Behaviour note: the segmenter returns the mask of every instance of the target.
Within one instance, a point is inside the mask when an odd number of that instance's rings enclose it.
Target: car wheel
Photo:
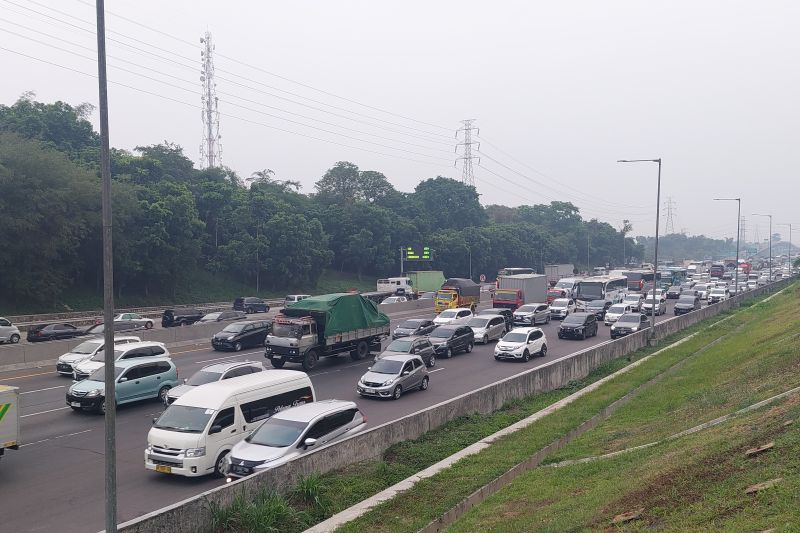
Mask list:
[[[254,312],[253,308],[249,307],[244,311],[248,314],[253,314]]]
[[[168,393],[171,387],[166,385],[160,388],[158,393],[158,397],[161,402],[165,404],[167,403],[167,399]]]
[[[547,345],[545,344],[543,344],[541,349],[540,350],[540,355],[541,357],[545,357],[547,353]]]
[[[483,345],[484,344],[488,344],[489,340],[487,335],[485,335],[482,340]]]
[[[275,368],[281,368],[284,366],[285,362],[283,359],[279,360],[271,359],[271,365]]]
[[[448,347],[444,355],[445,358],[448,359],[452,357],[452,350]]]
[[[242,346],[241,342],[236,342],[233,347],[234,351],[238,352],[242,350]]]
[[[19,343],[20,339],[20,336],[16,334],[12,334],[9,340],[9,341],[11,344],[15,344]]]
[[[493,358],[497,361],[500,361],[500,358],[496,356]]]
[[[527,351],[529,350],[525,350],[523,354],[523,361],[525,362],[529,362],[530,360],[530,353]]]
[[[307,372],[313,369],[316,365],[318,360],[317,355],[315,350],[310,350],[305,356],[302,365],[304,370]]]
[[[226,476],[227,472],[227,463],[226,459],[230,452],[222,452],[217,458],[215,464],[213,476],[217,478],[222,478]]]
[[[436,360],[435,355],[431,355],[426,366],[429,368],[433,368],[435,366],[436,362]]]
[[[392,399],[397,400],[401,397],[402,393],[402,387],[401,385],[397,385],[394,390],[393,392]]]
[[[465,353],[470,353],[473,349],[474,345],[473,342],[471,342],[466,346]]]
[[[152,329],[153,327],[153,322],[151,321],[147,321],[145,324],[145,328],[148,329]]]
[[[545,324],[549,324],[551,320],[551,316],[549,314],[546,318]]]
[[[425,376],[422,381],[420,385],[420,390],[424,391],[428,389],[429,383],[429,378],[426,376]]]

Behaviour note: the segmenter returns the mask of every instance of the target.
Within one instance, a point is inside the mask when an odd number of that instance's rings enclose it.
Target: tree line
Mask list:
[[[248,283],[253,289],[300,288],[311,290],[326,268],[377,278],[399,273],[399,247],[411,244],[429,245],[434,251],[434,262],[406,264],[407,269],[437,269],[449,276],[487,275],[490,280],[504,266],[531,266],[540,270],[548,263],[574,263],[579,269],[600,265],[619,266],[645,257],[646,238],[637,243],[626,220],[619,229],[606,222],[582,217],[578,208],[567,201],[510,207],[498,205],[482,206],[477,189],[443,176],[423,177],[412,192],[398,192],[382,172],[361,169],[352,162],[336,162],[307,192],[293,179],[280,179],[267,167],[242,178],[229,168],[197,169],[179,146],[168,142],[128,150],[112,149],[115,275],[117,295],[139,291],[145,294],[169,295],[181,279],[200,270]],[[99,136],[86,119],[92,107],[37,102],[28,94],[9,106],[0,106],[0,275],[2,298],[23,298],[54,303],[65,289],[77,286],[102,286],[99,156]]]

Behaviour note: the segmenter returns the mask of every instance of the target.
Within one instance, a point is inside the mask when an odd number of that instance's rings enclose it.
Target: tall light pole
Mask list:
[[[100,155],[102,218],[102,230],[104,306],[103,320],[104,326],[105,375],[104,394],[105,412],[104,416],[105,438],[105,521],[107,533],[116,533],[117,529],[116,459],[116,443],[115,422],[116,416],[115,383],[114,337],[113,318],[114,305],[113,290],[112,208],[111,201],[111,178],[106,59],[104,6],[104,0],[96,0],[99,107],[99,119],[101,139]]]
[[[789,228],[789,245],[788,258],[790,266],[791,268],[792,263],[792,259],[791,254],[793,246],[792,245],[792,235],[793,223],[782,223],[776,225],[781,226],[788,226]]]
[[[651,339],[655,338],[655,329],[657,313],[656,289],[658,262],[659,229],[660,209],[660,192],[661,176],[662,158],[655,159],[618,160],[617,162],[622,163],[651,162],[658,164],[657,195],[655,225],[655,239],[654,262],[653,268],[654,280],[652,292],[653,296],[653,318],[651,326]]]
[[[739,265],[740,243],[740,234],[741,212],[741,198],[715,198],[712,200],[719,201],[737,201],[738,205],[737,216],[737,229],[736,252],[735,287],[737,296],[739,293],[739,286],[738,279]]]
[[[768,251],[769,255],[768,259],[769,281],[772,282],[772,222],[772,218],[773,218],[771,214],[763,214],[753,213],[752,216],[757,216],[768,217],[770,222],[769,223],[769,246]]]

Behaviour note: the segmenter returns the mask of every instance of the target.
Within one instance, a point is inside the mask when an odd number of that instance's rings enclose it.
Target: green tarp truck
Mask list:
[[[19,443],[19,431],[20,427],[19,410],[19,399],[18,390],[16,387],[0,385],[0,457],[2,457],[6,449],[18,449]]]
[[[348,352],[353,360],[360,360],[371,352],[380,350],[382,340],[389,335],[389,318],[379,310],[375,303],[359,294],[339,293],[312,297],[287,305],[274,320],[272,333],[268,336],[265,345],[265,356],[275,368],[282,368],[286,362],[301,363],[307,372],[315,367],[320,357],[337,355]]]

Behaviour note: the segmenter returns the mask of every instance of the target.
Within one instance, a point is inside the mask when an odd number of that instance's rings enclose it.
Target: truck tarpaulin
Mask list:
[[[290,304],[283,308],[282,315],[293,317],[314,316],[324,328],[324,336],[329,337],[341,333],[362,329],[385,326],[389,325],[389,319],[386,315],[379,311],[375,303],[363,297],[359,294],[342,293],[310,297]]]
[[[441,289],[452,288],[458,288],[460,291],[462,296],[473,296],[480,297],[480,285],[470,279],[462,278],[449,278],[442,284]]]

